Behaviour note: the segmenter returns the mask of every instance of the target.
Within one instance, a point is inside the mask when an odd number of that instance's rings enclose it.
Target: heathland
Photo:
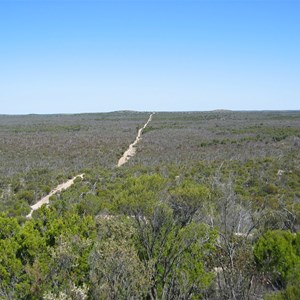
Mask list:
[[[149,119],[150,113],[123,111],[108,113],[65,115],[52,115],[0,116],[0,299],[264,299],[300,299],[300,111],[237,112],[233,111],[189,112],[157,112]],[[34,204],[50,193],[49,203],[32,212],[32,218],[26,218]],[[134,144],[124,164],[117,164],[130,144]],[[66,189],[53,190],[80,174],[85,174],[75,179]]]

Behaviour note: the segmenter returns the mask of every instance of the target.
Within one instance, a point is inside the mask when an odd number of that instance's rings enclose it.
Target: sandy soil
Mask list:
[[[30,218],[32,217],[33,210],[34,211],[40,208],[42,205],[47,204],[49,203],[49,199],[51,196],[56,194],[56,193],[68,188],[74,184],[74,180],[79,177],[82,178],[83,178],[84,174],[79,174],[66,182],[59,185],[55,188],[46,196],[41,199],[35,204],[31,206],[31,212],[25,217]]]
[[[119,167],[126,163],[128,160],[136,154],[136,144],[141,140],[141,136],[144,129],[148,126],[149,122],[151,122],[152,118],[152,117],[154,114],[153,112],[149,117],[148,121],[147,121],[143,127],[138,130],[138,132],[137,136],[135,140],[132,144],[130,144],[128,149],[124,152],[123,156],[119,159],[117,166]]]

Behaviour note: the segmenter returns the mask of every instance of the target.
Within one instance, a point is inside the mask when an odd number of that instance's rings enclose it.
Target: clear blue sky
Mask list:
[[[98,112],[128,109],[145,111],[210,110],[222,108],[239,110],[284,109],[300,109],[300,1],[199,1],[177,0],[95,1],[52,1],[36,0],[10,1],[0,0],[0,114],[53,113]]]

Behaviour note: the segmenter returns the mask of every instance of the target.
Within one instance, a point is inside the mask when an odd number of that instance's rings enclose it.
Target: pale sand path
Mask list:
[[[68,188],[74,184],[74,180],[79,177],[83,178],[84,174],[79,174],[66,182],[59,185],[55,188],[46,196],[41,199],[35,204],[31,206],[31,212],[25,217],[27,218],[31,218],[32,216],[33,211],[39,209],[42,205],[50,203],[49,202],[49,198],[59,192]],[[150,114],[150,115],[148,120],[143,127],[138,130],[138,132],[137,136],[135,140],[129,147],[125,152],[121,158],[120,158],[117,166],[119,167],[126,163],[131,157],[135,155],[136,151],[136,147],[135,149],[136,144],[140,141],[143,130],[148,126],[149,122],[151,122],[153,114],[155,113]]]
[[[151,122],[152,118],[152,117],[155,113],[150,114],[150,115],[148,120],[143,127],[138,130],[138,132],[137,136],[135,140],[132,144],[130,144],[128,149],[124,152],[123,156],[119,159],[117,166],[119,167],[126,163],[130,158],[136,154],[136,144],[140,141],[143,130],[148,126],[149,122]]]
[[[35,204],[31,206],[31,212],[25,217],[27,218],[31,218],[32,216],[33,211],[34,211],[40,208],[42,205],[50,203],[49,202],[49,198],[59,192],[68,188],[74,184],[74,180],[79,177],[82,178],[83,178],[84,174],[80,174],[65,182],[59,185],[55,188],[46,196],[41,199]]]

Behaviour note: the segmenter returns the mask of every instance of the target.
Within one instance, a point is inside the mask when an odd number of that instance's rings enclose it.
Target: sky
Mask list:
[[[278,0],[242,0],[238,1],[190,0],[109,0],[51,0],[0,0],[0,114],[40,114],[63,113],[104,112],[119,110],[158,111],[204,111],[218,109],[247,110],[300,110],[300,1]]]

